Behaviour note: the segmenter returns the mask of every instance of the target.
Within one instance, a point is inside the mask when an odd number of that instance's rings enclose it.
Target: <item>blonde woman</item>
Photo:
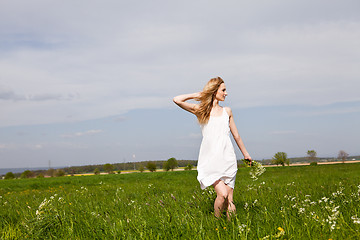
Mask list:
[[[237,211],[233,202],[233,192],[237,170],[237,163],[234,149],[229,136],[231,132],[237,144],[245,159],[252,160],[244,145],[236,127],[231,109],[228,107],[221,107],[219,104],[220,101],[224,101],[227,95],[225,83],[219,76],[211,79],[205,86],[202,92],[181,95],[174,97],[173,101],[180,107],[196,115],[201,128],[203,137],[200,149],[197,168],[198,174],[197,178],[200,183],[201,188],[204,189],[209,186],[213,186],[217,194],[214,204],[214,215],[220,218],[222,211],[226,210],[228,217]],[[199,104],[186,102],[191,99],[199,101]]]

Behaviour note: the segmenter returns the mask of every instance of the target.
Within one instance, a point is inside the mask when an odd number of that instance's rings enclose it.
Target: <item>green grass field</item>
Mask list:
[[[213,216],[213,203],[216,196],[211,187],[202,192],[196,179],[197,171],[187,171],[90,176],[5,180],[0,181],[0,195],[1,239],[174,239],[360,239],[360,164],[338,164],[330,165],[267,168],[266,172],[256,181],[250,180],[248,168],[240,168],[237,177],[234,196],[237,213],[230,222],[225,217],[217,220]]]

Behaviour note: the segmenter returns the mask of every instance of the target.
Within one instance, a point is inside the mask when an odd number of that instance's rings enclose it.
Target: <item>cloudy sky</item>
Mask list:
[[[330,0],[218,1],[80,1],[13,0],[0,2],[0,168],[27,167],[65,166],[151,160],[165,160],[171,157],[179,159],[197,159],[201,136],[195,117],[175,106],[171,99],[176,95],[200,91],[210,78],[220,75],[225,81],[229,95],[223,106],[230,106],[233,110],[235,122],[250,154],[256,159],[271,158],[277,151],[285,151],[290,157],[305,156],[308,149],[315,149],[320,157],[335,157],[340,149],[352,155],[359,155],[360,117],[360,2],[356,0],[334,1]],[[238,158],[242,157],[237,149]]]

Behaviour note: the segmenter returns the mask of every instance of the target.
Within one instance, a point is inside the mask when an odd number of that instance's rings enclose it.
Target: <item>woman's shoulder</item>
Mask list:
[[[230,117],[232,113],[232,111],[230,107],[229,107],[224,107],[225,110]]]

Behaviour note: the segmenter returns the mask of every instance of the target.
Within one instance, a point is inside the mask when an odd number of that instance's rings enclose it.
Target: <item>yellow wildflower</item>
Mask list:
[[[284,231],[284,229],[280,227],[277,228],[277,229],[282,232]]]

